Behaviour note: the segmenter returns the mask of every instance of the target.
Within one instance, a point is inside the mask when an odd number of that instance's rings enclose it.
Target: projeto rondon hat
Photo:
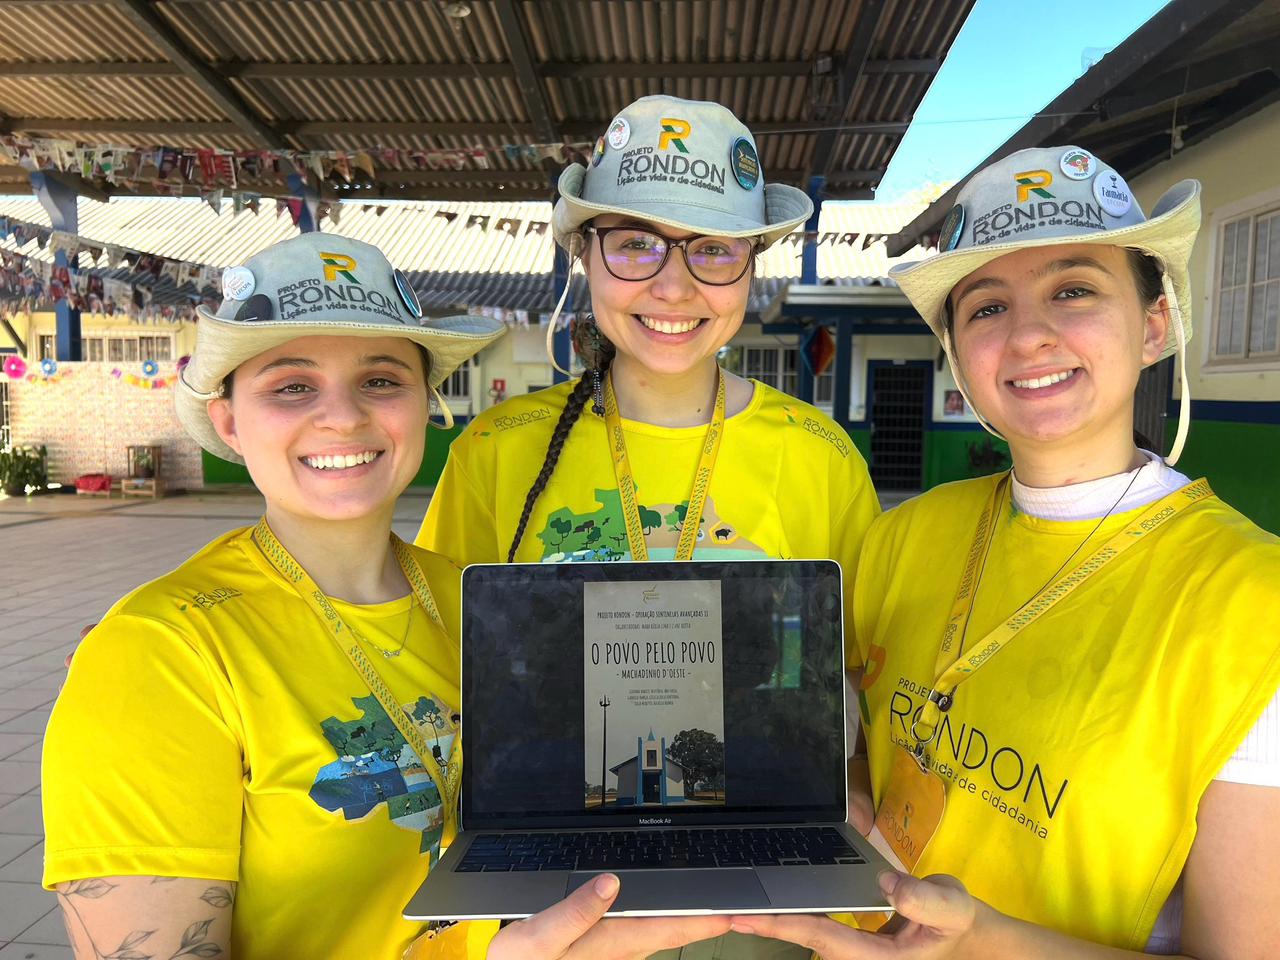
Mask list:
[[[208,415],[208,402],[222,395],[224,379],[244,361],[290,340],[305,336],[404,337],[422,345],[431,356],[428,386],[449,423],[453,419],[436,388],[463,362],[506,332],[500,320],[466,315],[426,320],[410,281],[374,246],[337,235],[312,232],[272,245],[222,274],[223,300],[215,313],[198,306],[197,342],[189,362],[181,369],[175,399],[177,415],[186,430],[208,451],[231,462],[244,462],[217,434]]]
[[[656,95],[639,98],[619,113],[597,141],[588,168],[578,163],[565,168],[558,182],[560,197],[552,213],[555,241],[573,253],[579,252],[576,241],[582,224],[601,214],[622,214],[696,233],[732,237],[759,236],[765,248],[811,217],[813,203],[803,191],[785,184],[767,183],[755,140],[748,128],[727,108],[717,103]]]
[[[1122,175],[1088,151],[1073,145],[1020,150],[982,169],[966,183],[941,225],[937,254],[925,260],[896,264],[889,273],[943,344],[958,386],[969,396],[954,355],[946,320],[946,301],[957,282],[989,262],[1016,250],[1069,243],[1104,244],[1136,249],[1154,257],[1162,267],[1164,292],[1169,306],[1170,326],[1162,357],[1183,352],[1193,333],[1188,262],[1200,225],[1199,181],[1188,179],[1175,184],[1160,197],[1147,218]],[[1189,418],[1189,386],[1186,381],[1185,357],[1180,357],[1183,408],[1177,438],[1168,459],[1173,463],[1181,451]],[[983,426],[992,429],[970,401]]]

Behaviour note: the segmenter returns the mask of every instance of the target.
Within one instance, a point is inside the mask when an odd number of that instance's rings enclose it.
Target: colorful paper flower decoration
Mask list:
[[[154,377],[159,371],[158,365],[153,359],[147,359],[142,364],[142,371],[145,377]]]
[[[41,371],[46,377],[51,377],[57,373],[58,365],[53,359],[46,358],[42,360],[40,365]]]
[[[11,355],[4,360],[3,367],[4,372],[10,379],[17,380],[21,379],[26,375],[27,366],[22,357],[15,355]]]

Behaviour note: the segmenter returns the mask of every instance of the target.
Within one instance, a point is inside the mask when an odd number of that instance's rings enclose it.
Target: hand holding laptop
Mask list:
[[[696,941],[718,936],[729,930],[729,917],[721,916],[611,919],[602,923],[602,918],[617,897],[620,887],[618,878],[612,874],[602,874],[591,883],[582,885],[562,901],[539,913],[503,928],[489,945],[488,960],[634,960],[639,960],[658,950],[679,947]]]
[[[996,913],[971,896],[957,878],[939,874],[921,880],[890,869],[879,874],[879,887],[897,913],[877,934],[853,929],[824,916],[799,914],[733,916],[731,929],[737,932],[787,941],[811,949],[825,960],[936,960],[969,955],[963,951],[978,937],[979,909],[985,909],[988,917]]]

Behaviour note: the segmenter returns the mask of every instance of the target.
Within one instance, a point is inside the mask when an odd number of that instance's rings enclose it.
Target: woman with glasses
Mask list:
[[[815,408],[765,385],[722,370],[716,357],[744,323],[756,255],[809,218],[813,207],[803,191],[766,182],[752,134],[729,110],[717,104],[653,95],[624,108],[597,143],[588,169],[574,164],[562,174],[553,220],[555,240],[584,265],[594,316],[573,325],[572,340],[586,370],[576,381],[508,400],[479,415],[454,443],[417,541],[463,565],[479,562],[565,562],[664,559],[835,558],[851,571],[864,533],[879,508],[864,462],[842,429]],[[733,935],[736,942],[705,942],[683,949],[681,957],[808,957],[807,949]],[[502,930],[490,956],[541,956],[511,940],[526,933],[518,923]],[[660,945],[639,940],[640,956]]]

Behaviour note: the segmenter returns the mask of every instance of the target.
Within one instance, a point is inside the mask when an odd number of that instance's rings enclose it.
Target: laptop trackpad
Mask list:
[[[712,870],[694,869],[615,871],[621,882],[620,892],[609,913],[614,915],[636,911],[691,910],[731,911],[767,907],[770,901],[753,870],[736,868]],[[600,874],[589,872],[575,872],[570,874],[565,896]]]

